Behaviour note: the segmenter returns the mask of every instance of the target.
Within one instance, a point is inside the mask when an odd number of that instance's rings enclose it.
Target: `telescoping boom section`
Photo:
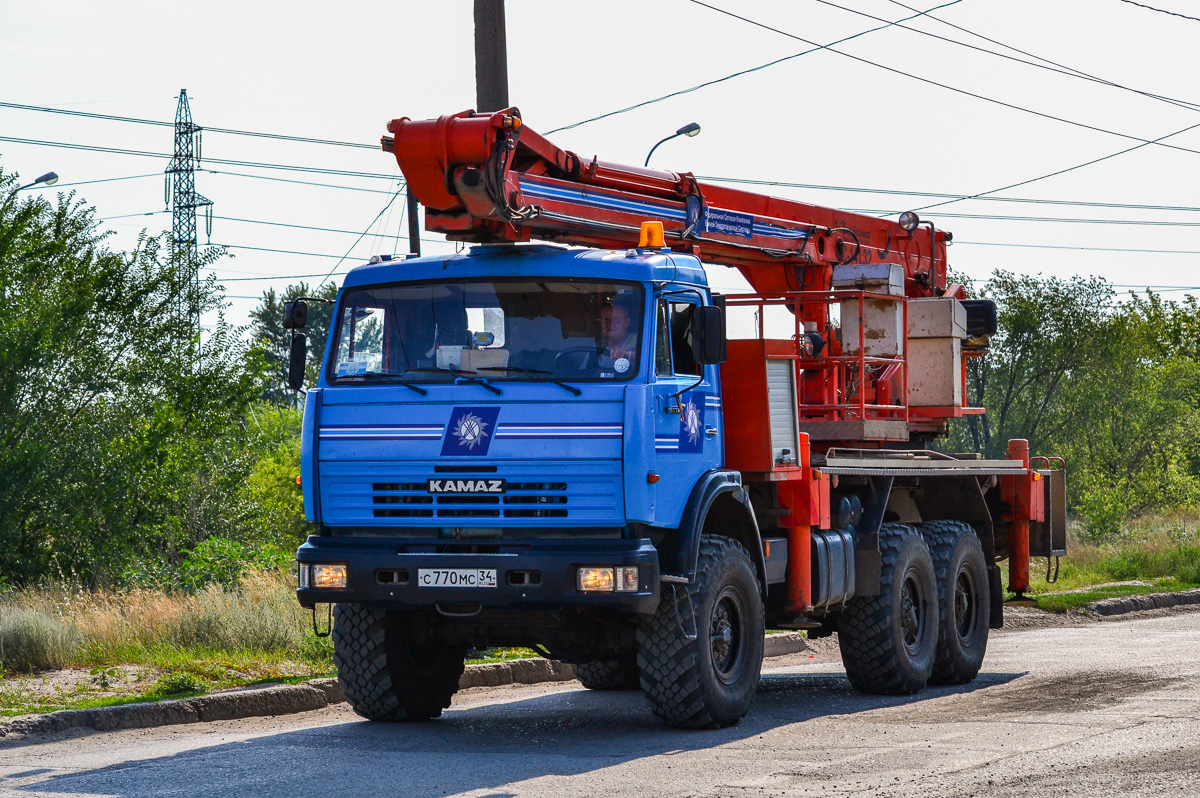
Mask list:
[[[419,122],[404,117],[390,122],[383,149],[394,152],[410,188],[426,208],[426,228],[457,240],[487,242],[541,239],[605,248],[625,248],[637,243],[642,222],[661,221],[666,242],[705,261],[737,266],[757,292],[768,294],[831,287],[833,268],[842,264],[896,264],[904,270],[904,294],[911,297],[940,297],[947,292],[946,244],[952,236],[929,225],[902,225],[888,220],[699,182],[694,176],[586,159],[560,148],[524,125],[516,108],[492,114],[462,113]]]

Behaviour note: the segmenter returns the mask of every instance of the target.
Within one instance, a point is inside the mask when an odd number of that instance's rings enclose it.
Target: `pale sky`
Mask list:
[[[821,50],[548,137],[584,157],[639,165],[655,142],[690,121],[702,125],[701,135],[664,143],[650,165],[705,176],[833,186],[840,190],[781,187],[756,189],[817,204],[891,215],[944,200],[874,191],[974,195],[1084,164],[1200,123],[1200,88],[1196,84],[1200,22],[1115,0],[960,0],[916,19]],[[203,126],[378,145],[388,119],[455,113],[475,105],[471,0],[316,3],[209,2],[203,3],[0,0],[0,102],[173,122],[178,91],[186,88],[195,122]],[[794,37],[826,44],[914,14],[893,0],[739,2],[714,0],[709,4],[778,30],[768,30],[686,0],[611,0],[601,3],[507,0],[510,97],[532,129],[543,133],[812,49]],[[1050,276],[1099,275],[1120,286],[1200,286],[1195,270],[1200,254],[1199,127],[1154,144],[994,195],[1042,202],[962,200],[920,212],[955,235],[950,265],[980,281],[997,269]],[[377,151],[208,132],[196,189],[215,203],[212,242],[231,246],[216,272],[230,297],[229,321],[242,324],[264,289],[307,279],[317,285],[349,249],[332,279],[376,253],[408,251],[402,197],[372,225],[395,191],[399,174],[393,156]],[[60,173],[60,184],[44,191],[71,191],[96,208],[114,248],[131,248],[139,232],[169,229],[161,178],[168,159],[80,150],[81,145],[168,154],[174,149],[172,128],[0,107],[0,166],[28,181],[48,170]],[[218,164],[217,159],[368,173],[361,177]],[[1179,0],[1148,0],[1146,5],[1200,17],[1200,5]],[[453,251],[454,246],[426,233],[425,254]],[[740,283],[727,269],[714,269],[713,282],[727,290]],[[1086,206],[1077,203],[1170,206],[1173,210]],[[916,31],[1006,54],[1003,59]],[[1102,223],[1018,220],[1010,217],[1097,220]],[[1054,72],[1011,59],[1055,63]],[[45,146],[7,141],[16,138],[73,146]],[[1119,86],[1079,78],[1081,72]]]

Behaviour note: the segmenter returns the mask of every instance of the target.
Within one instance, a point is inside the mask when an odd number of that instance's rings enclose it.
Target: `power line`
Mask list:
[[[1093,165],[1097,163],[1123,155],[1151,144],[1160,142],[1165,139],[1199,127],[1200,122],[1161,137],[1153,141],[1146,142],[1078,164],[1025,180],[973,195],[931,204],[914,210],[926,210],[964,200],[981,198],[987,195],[1023,186]]]
[[[13,103],[0,101],[0,107],[89,118],[109,121],[173,127],[173,122],[127,117]],[[256,137],[297,142],[377,150],[381,149],[378,145],[312,138],[272,133],[258,132],[212,127],[202,127],[207,132]]]
[[[1054,121],[1139,142],[1143,144],[1156,144],[1162,147],[1200,155],[1200,150],[1162,143],[1162,139],[1168,138],[1175,133],[1151,141],[1132,135],[1118,132],[1057,116],[993,98],[920,76],[836,49],[829,45],[817,46],[829,51],[858,62],[899,75],[980,100]],[[811,45],[816,43],[804,38],[699,0],[689,0],[689,2],[747,23]]]
[[[295,184],[371,193],[391,195],[393,191],[346,186],[280,178],[263,175],[257,175],[205,169],[204,172],[215,175],[230,176]],[[398,185],[406,185],[402,179],[398,178]]]
[[[979,195],[966,195],[946,193],[930,192],[800,183],[754,179],[697,175],[697,179],[704,181],[830,191],[961,200],[975,200],[995,202],[1029,203],[1038,204],[1144,210],[1187,212],[1200,212],[1200,206],[1176,206],[1047,199],[1004,197],[989,196],[987,192]]]
[[[956,239],[952,242],[954,246],[981,246],[1063,250],[1114,252],[1146,254],[1165,254],[1200,255],[1200,250],[1173,250],[1138,248],[1103,247],[1016,243],[1006,242],[993,242],[965,241]]]
[[[313,226],[261,220],[218,216],[214,216],[214,219],[243,223],[263,225],[330,233],[359,235],[361,231],[318,227]],[[421,242],[439,244],[447,242],[443,239],[435,239],[421,238]],[[392,236],[383,236],[388,239]]]
[[[295,251],[224,243],[212,244],[212,246],[222,247],[230,249],[239,249],[302,256],[322,258],[342,258],[346,256],[300,251]],[[261,278],[227,278],[230,280],[255,280],[274,279],[276,278],[265,277]],[[313,274],[309,275],[291,275],[286,277],[306,277],[329,276],[320,274]]]
[[[990,55],[1070,77],[1109,86],[1190,110],[1200,110],[1196,103],[1171,98],[1135,89],[1087,74],[1078,70],[1048,61],[1012,48],[1005,44],[982,37],[986,40],[1044,62],[1040,63],[994,51],[897,22],[892,24],[902,29],[948,43]],[[830,0],[813,0],[815,2],[876,21],[887,21],[880,17],[835,3]],[[923,17],[950,25],[935,17],[929,16],[927,12],[916,12]],[[894,4],[911,11],[917,10],[895,0],[889,0]],[[971,35],[979,35],[963,28],[953,26]]]
[[[390,180],[395,179],[391,175],[303,166],[299,166],[232,160],[216,158],[205,158],[205,162],[234,166],[325,174],[340,176]],[[172,155],[167,154],[72,143],[28,139],[0,136],[0,141],[41,146],[62,147],[78,150],[101,152],[113,154],[170,159]]]
[[[807,44],[814,45],[811,49],[780,58],[755,67],[743,70],[687,88],[571,124],[549,130],[544,135],[549,135],[574,128],[610,117],[628,112],[678,96],[686,94],[748,74],[763,70],[781,63],[795,59],[823,49],[829,49],[834,45],[843,43],[915,18],[926,12],[920,12],[895,22],[866,30],[824,45],[806,41]],[[956,4],[963,0],[953,0],[931,8],[930,12]]]
[[[263,175],[256,175],[209,169],[196,170],[209,174],[272,181],[293,184],[379,194],[392,195],[392,191],[365,188],[280,178]],[[161,173],[143,174],[68,183],[57,183],[51,186],[39,185],[32,187],[33,190],[61,189],[66,187],[153,177],[162,177]],[[399,185],[404,185],[402,178],[397,178]]]
[[[375,224],[392,205],[401,192],[397,192],[379,212],[377,215],[363,231],[339,261],[335,263],[329,274],[317,287],[319,289],[333,273],[341,263],[367,234]]]
[[[1136,2],[1133,0],[1119,0],[1122,2],[1137,6],[1141,8],[1190,20],[1196,21],[1200,21],[1200,18],[1190,16],[1171,11],[1158,8]]]
[[[1150,98],[1190,107],[1200,107],[1200,104],[1190,102],[1130,88],[1027,51],[1015,47],[935,16],[928,12],[921,14],[929,19],[987,42],[1076,74],[1103,84],[1137,93]],[[887,0],[893,4],[911,11],[917,10],[898,0]]]
[[[1040,222],[1120,225],[1176,227],[1200,227],[1200,221],[1192,222],[1182,222],[1159,220],[1100,219],[1094,218],[1049,217],[957,213],[939,213],[938,217],[996,221]],[[847,212],[881,215],[885,215],[890,212],[873,209],[846,208]]]
[[[105,222],[117,219],[145,216],[149,216],[171,212],[168,210],[156,210],[156,211],[109,216],[95,220],[98,222]]]
[[[133,175],[120,177],[100,179],[67,183],[56,183],[51,186],[43,185],[38,185],[31,188],[39,190],[51,189],[52,188],[56,190],[68,187],[101,183],[153,177],[162,177],[162,173],[151,173],[153,174]]]

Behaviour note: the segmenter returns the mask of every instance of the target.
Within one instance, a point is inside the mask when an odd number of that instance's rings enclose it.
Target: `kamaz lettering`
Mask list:
[[[452,493],[499,494],[506,492],[506,481],[502,479],[455,480],[451,479],[428,479],[427,484],[428,493]]]

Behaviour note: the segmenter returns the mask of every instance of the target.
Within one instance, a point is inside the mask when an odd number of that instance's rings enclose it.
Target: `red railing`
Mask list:
[[[800,291],[773,294],[743,294],[726,296],[728,308],[757,307],[757,338],[766,340],[766,307],[782,306],[792,313],[794,324],[792,337],[793,353],[772,356],[794,360],[800,420],[856,420],[887,419],[908,421],[908,368],[905,356],[908,321],[908,307],[905,297],[869,291],[850,290]],[[867,354],[869,346],[865,316],[866,301],[898,302],[902,308],[895,355]],[[847,301],[857,301],[857,353],[844,354],[845,336],[837,341],[830,321],[830,306],[835,303],[844,308]],[[819,356],[806,354],[804,325],[806,321],[815,322],[826,346]]]

